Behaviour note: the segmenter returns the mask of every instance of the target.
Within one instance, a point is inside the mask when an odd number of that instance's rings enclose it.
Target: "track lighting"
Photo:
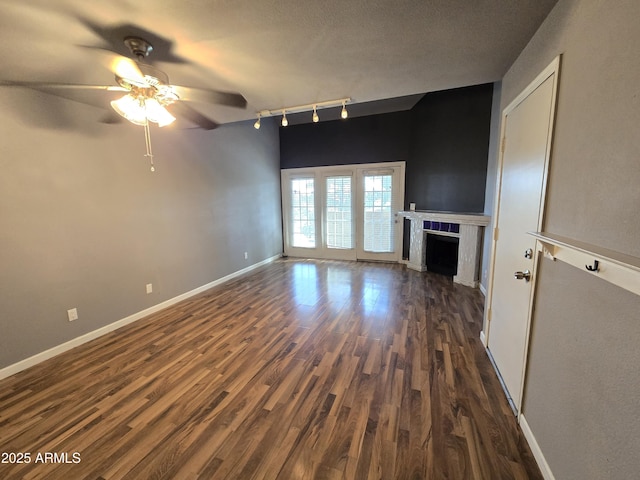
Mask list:
[[[286,127],[289,123],[286,114],[288,114],[312,111],[312,121],[315,123],[319,122],[318,109],[325,108],[338,107],[342,104],[342,109],[340,115],[342,119],[346,119],[348,115],[346,108],[346,103],[352,102],[350,97],[340,98],[340,99],[324,101],[307,104],[269,110],[261,110],[256,113],[258,118],[254,124],[254,128],[259,129],[261,117],[266,117],[282,115],[281,126]]]

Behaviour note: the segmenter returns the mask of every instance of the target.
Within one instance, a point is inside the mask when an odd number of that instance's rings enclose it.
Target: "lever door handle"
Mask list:
[[[514,277],[519,280],[523,279],[528,282],[529,281],[531,276],[531,272],[529,270],[525,270],[523,271],[517,271],[514,273]]]

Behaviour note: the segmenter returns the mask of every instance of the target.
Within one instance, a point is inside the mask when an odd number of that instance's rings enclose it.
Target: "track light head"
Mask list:
[[[343,119],[347,119],[348,115],[347,109],[346,108],[344,100],[342,104],[341,118]]]
[[[256,130],[260,129],[261,123],[261,116],[262,115],[258,114],[258,117],[255,123],[254,122],[254,127]]]
[[[317,107],[318,106],[314,105],[313,110],[312,120],[314,123],[318,123],[319,121],[319,117],[317,113]]]
[[[288,121],[286,116],[286,112],[287,111],[283,110],[283,115],[281,123],[282,126],[284,127],[288,126]]]

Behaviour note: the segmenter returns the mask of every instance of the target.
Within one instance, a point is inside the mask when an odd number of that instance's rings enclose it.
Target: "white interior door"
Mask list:
[[[392,167],[390,168],[368,169],[357,169],[357,176],[358,188],[357,192],[358,228],[357,257],[360,260],[389,261],[399,261],[401,254],[401,248],[400,241],[402,224],[396,214],[402,209],[403,187],[401,181],[404,177],[401,167]]]
[[[535,240],[527,232],[540,230],[542,223],[544,198],[554,113],[558,61],[556,60],[504,111],[502,121],[502,161],[495,215],[497,230],[494,234],[492,271],[488,315],[488,347],[506,388],[514,409],[519,412],[521,405],[533,292],[535,268]],[[516,279],[516,272],[524,272],[520,276]]]

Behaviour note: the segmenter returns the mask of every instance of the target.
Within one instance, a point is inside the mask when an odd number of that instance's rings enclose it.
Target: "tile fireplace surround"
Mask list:
[[[457,273],[453,278],[454,282],[477,288],[479,284],[480,256],[482,249],[483,229],[490,223],[490,217],[480,214],[465,214],[449,212],[429,211],[402,211],[397,214],[408,219],[411,223],[409,257],[408,268],[420,271],[427,271],[426,250],[427,234],[429,233],[451,236],[459,238]],[[443,223],[455,224],[459,225],[459,232],[451,231],[443,231],[433,228],[425,228],[425,221]]]

